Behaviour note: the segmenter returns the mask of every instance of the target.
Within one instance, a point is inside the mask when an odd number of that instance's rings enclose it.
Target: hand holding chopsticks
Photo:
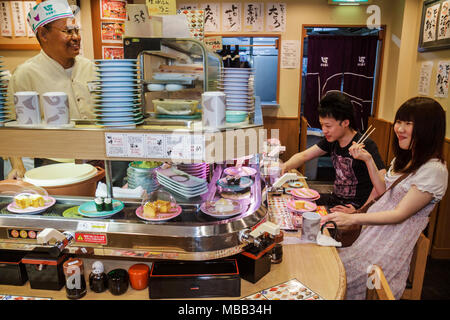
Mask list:
[[[376,128],[374,127],[370,132],[369,130],[371,129],[372,125],[369,126],[369,127],[361,137],[356,144],[363,144],[366,139],[374,132]]]
[[[364,143],[369,136],[374,132],[376,128],[374,128],[371,130],[372,124],[360,138],[357,142],[353,142],[353,145],[349,148],[349,152],[351,156],[355,159],[361,160],[366,162],[370,160],[371,158],[371,154],[364,149]]]

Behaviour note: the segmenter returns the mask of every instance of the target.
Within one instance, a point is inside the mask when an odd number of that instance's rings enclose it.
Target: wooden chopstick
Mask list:
[[[361,144],[363,144],[370,135],[374,132],[376,128],[373,128],[366,136],[360,143]]]
[[[372,125],[371,124],[360,138],[357,143],[358,144],[360,143],[362,139],[364,139],[366,135],[369,131],[371,129]]]

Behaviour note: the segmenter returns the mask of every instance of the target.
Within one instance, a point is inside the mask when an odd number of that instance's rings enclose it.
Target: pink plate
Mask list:
[[[45,205],[41,207],[30,207],[23,209],[22,209],[16,205],[14,201],[7,206],[7,210],[14,213],[23,214],[36,214],[44,212],[44,211],[56,203],[56,199],[50,196],[43,196],[44,201]]]
[[[292,211],[298,213],[315,211],[317,209],[317,205],[314,203],[309,201],[305,201],[305,209],[301,209],[299,210],[295,209],[295,199],[290,199],[292,200],[287,201],[287,207]]]
[[[320,198],[320,194],[315,190],[307,188],[295,188],[297,189],[292,189],[290,192],[294,197],[302,199],[315,200],[319,199]]]
[[[233,176],[237,175],[242,176],[251,176],[257,173],[256,169],[249,167],[227,167],[224,171],[225,174],[229,175],[233,175]]]
[[[164,221],[172,219],[176,217],[181,214],[182,210],[181,206],[177,205],[175,209],[172,209],[172,211],[168,213],[157,213],[157,216],[154,218],[148,218],[144,217],[143,212],[143,206],[138,207],[136,210],[136,215],[140,218],[147,221],[154,221],[152,222]]]

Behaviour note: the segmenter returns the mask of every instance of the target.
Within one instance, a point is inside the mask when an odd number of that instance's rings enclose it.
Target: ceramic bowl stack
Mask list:
[[[171,166],[170,168],[164,169],[161,168],[156,171],[158,182],[171,193],[185,198],[191,198],[196,197],[208,192],[208,185],[206,180],[188,174]]]
[[[253,69],[249,68],[223,68],[219,81],[218,86],[226,95],[226,111],[236,111],[253,112],[255,108],[254,101],[254,90]],[[230,121],[227,118],[227,122],[237,122],[235,121]]]
[[[0,126],[4,126],[3,125],[5,121],[9,120],[9,111],[7,105],[7,87],[8,83],[6,79],[4,79],[3,70],[3,61],[1,61],[2,56],[0,56]]]
[[[127,180],[129,189],[134,189],[140,186],[147,191],[147,195],[154,191],[158,189],[160,186],[156,178],[156,169],[160,167],[160,165],[149,168],[139,167],[140,161],[136,161],[130,163],[127,169]]]
[[[96,117],[96,124],[105,127],[113,127],[132,128],[139,124],[143,124],[143,117],[140,106],[140,96],[139,71],[136,59],[119,59],[115,60],[95,60],[96,67],[98,75],[98,79],[95,83],[95,89],[93,92],[94,106],[94,110]]]
[[[178,164],[176,168],[191,175],[202,179],[208,180],[209,172],[209,164],[205,163],[196,163],[192,164]]]

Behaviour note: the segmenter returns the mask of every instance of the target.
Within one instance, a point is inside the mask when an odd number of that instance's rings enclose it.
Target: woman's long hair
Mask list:
[[[446,128],[446,115],[441,105],[433,99],[425,97],[416,97],[408,100],[397,110],[394,123],[398,120],[403,121],[409,121],[413,122],[413,130],[411,140],[411,144],[409,150],[404,150],[399,147],[398,136],[394,132],[393,147],[395,157],[394,168],[395,172],[409,173],[415,171],[422,165],[432,158],[437,158],[444,163],[443,152],[443,146],[445,138]]]

